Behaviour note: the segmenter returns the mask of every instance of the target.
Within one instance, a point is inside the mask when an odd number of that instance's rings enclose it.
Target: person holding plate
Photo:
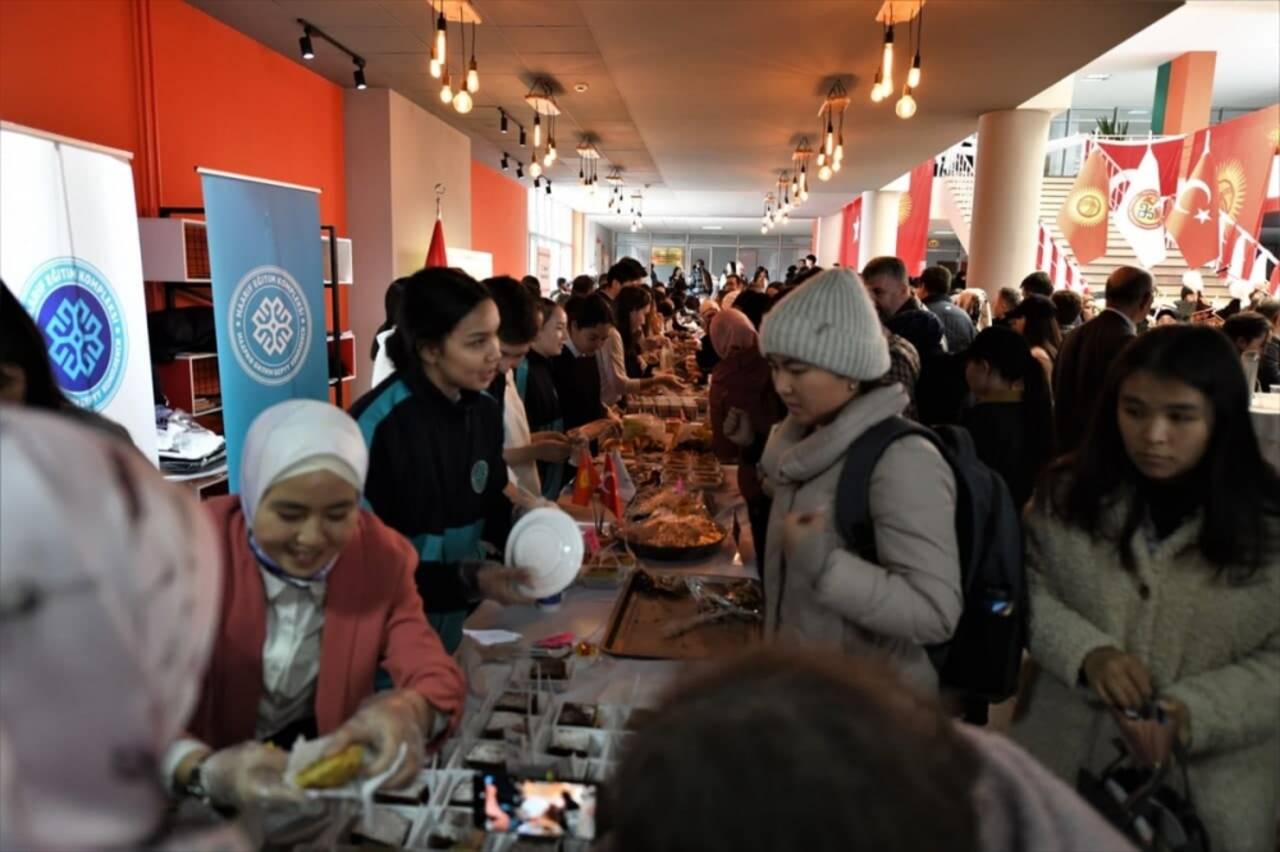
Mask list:
[[[406,284],[396,334],[385,343],[396,368],[395,379],[384,382],[355,403],[351,410],[369,450],[369,471],[364,493],[367,503],[382,521],[408,538],[417,551],[419,563],[415,578],[429,620],[451,654],[461,642],[463,622],[483,598],[509,603],[532,602],[522,589],[527,573],[487,560],[488,547],[502,549],[511,523],[512,505],[505,493],[508,476],[503,451],[504,426],[499,404],[485,393],[497,376],[502,354],[499,340],[500,314],[488,289],[459,270],[433,268],[417,271]]]

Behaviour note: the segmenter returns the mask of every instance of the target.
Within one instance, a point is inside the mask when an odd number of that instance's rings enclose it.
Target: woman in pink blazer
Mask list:
[[[355,742],[366,746],[365,777],[390,769],[404,746],[407,754],[385,786],[403,786],[421,769],[426,745],[458,722],[465,700],[464,677],[426,621],[413,577],[419,558],[409,542],[359,505],[368,456],[358,427],[343,410],[316,401],[294,400],[270,408],[256,419],[245,440],[240,494],[206,504],[216,526],[222,567],[221,617],[199,702],[185,738],[169,750],[163,771],[177,790],[235,808],[254,800],[297,800],[297,793],[282,783],[286,754],[296,736],[333,736],[330,755]],[[389,675],[394,689],[374,694],[379,669]]]

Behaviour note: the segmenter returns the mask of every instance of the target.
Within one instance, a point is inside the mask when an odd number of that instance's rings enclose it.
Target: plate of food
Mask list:
[[[714,520],[704,513],[680,513],[667,508],[659,508],[643,520],[638,520],[629,524],[624,532],[626,542],[639,557],[667,561],[680,561],[700,559],[710,556],[718,549],[726,537],[726,533]]]

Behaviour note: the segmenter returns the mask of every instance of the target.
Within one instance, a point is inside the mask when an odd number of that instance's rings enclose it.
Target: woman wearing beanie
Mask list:
[[[886,448],[871,473],[869,497],[877,563],[857,556],[861,543],[842,541],[835,516],[835,493],[849,448],[861,435],[887,418],[901,415],[909,400],[900,385],[867,389],[891,367],[887,344],[869,296],[848,269],[821,272],[779,302],[763,321],[760,346],[770,363],[774,386],[787,408],[787,417],[772,431],[760,468],[773,497],[764,564],[766,635],[784,641],[882,656],[910,682],[926,690],[936,689],[936,676],[923,646],[947,640],[955,630],[963,605],[955,528],[956,482],[950,467],[926,438],[906,436]]]

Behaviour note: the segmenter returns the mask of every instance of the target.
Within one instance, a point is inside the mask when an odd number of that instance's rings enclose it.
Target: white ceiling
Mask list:
[[[1280,3],[1275,0],[1190,0],[1183,6],[1082,68],[1076,76],[1072,104],[1073,108],[1133,108],[1149,110],[1153,102],[1158,66],[1188,51],[1216,51],[1212,102],[1215,107],[1260,108],[1280,101]],[[1107,73],[1112,76],[1106,81],[1085,81],[1084,76],[1091,73]]]
[[[760,238],[761,218],[708,217],[688,216],[650,216],[646,214],[643,218],[644,230],[652,233],[701,235],[711,237],[718,235],[753,237]],[[768,237],[787,236],[810,236],[812,229],[812,218],[792,218],[789,222],[776,224],[769,232]],[[631,218],[625,216],[595,215],[592,219],[603,226],[616,231],[628,231]]]
[[[833,79],[843,79],[853,98],[845,119],[846,167],[829,184],[817,183],[800,216],[827,215],[864,189],[881,187],[920,162],[974,132],[979,114],[1017,106],[1179,6],[1182,0],[937,0],[925,5],[922,85],[916,92],[920,112],[910,122],[895,118],[891,101],[874,106],[867,94],[881,52],[875,0],[471,0],[483,18],[476,49],[482,84],[473,113],[462,117],[438,99],[439,84],[427,72],[432,25],[429,0],[190,0],[193,4],[297,62],[300,28],[294,19],[305,17],[366,58],[368,84],[393,88],[471,136],[474,156],[496,162],[500,152],[521,153],[514,136],[498,133],[498,106],[527,123],[532,116],[522,100],[535,76],[551,77],[563,115],[557,134],[562,159],[551,171],[556,195],[582,210],[603,215],[608,194],[591,203],[575,189],[578,163],[569,153],[582,133],[592,136],[607,165],[619,165],[629,186],[646,186],[645,217],[713,217],[759,221],[764,201],[801,135],[818,136],[817,109]],[[352,62],[317,40],[317,58],[307,66],[341,85],[352,86]],[[898,30],[899,57],[909,54],[906,33]],[[450,38],[456,69],[458,44],[456,27]],[[586,94],[572,91],[576,82],[589,85]]]

